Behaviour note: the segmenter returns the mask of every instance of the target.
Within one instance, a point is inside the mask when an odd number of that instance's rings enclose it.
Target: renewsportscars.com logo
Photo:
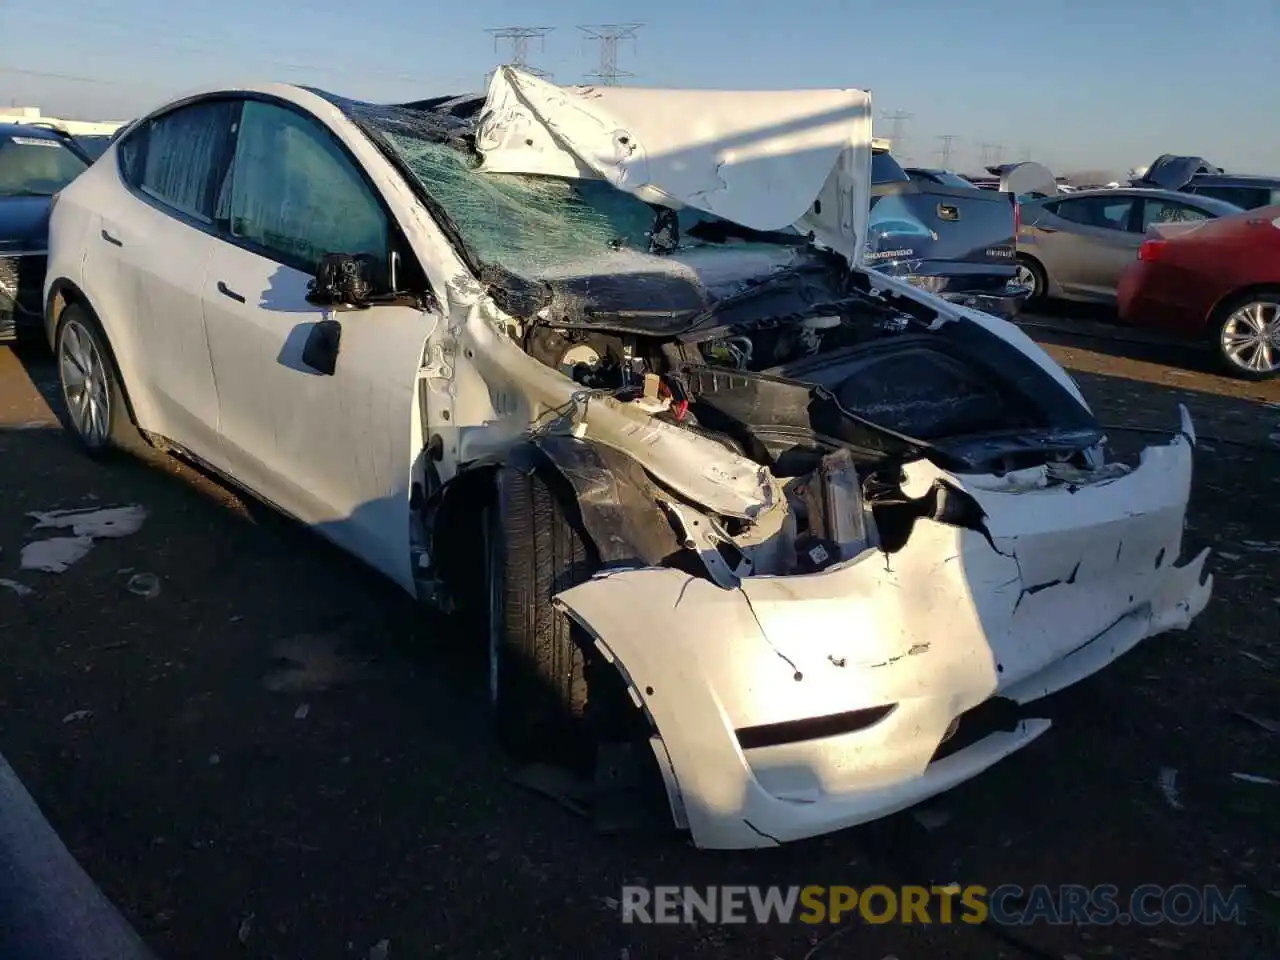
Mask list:
[[[786,924],[794,922],[817,924],[859,921],[871,924],[981,924],[989,920],[1001,925],[1182,925],[1244,923],[1248,892],[1243,885],[1228,890],[1214,886],[1142,884],[1126,895],[1116,885],[1038,885],[1028,888],[1012,884],[993,887],[954,884],[947,886],[794,886],[790,887],[728,886],[624,886],[619,904],[622,922],[648,924]]]

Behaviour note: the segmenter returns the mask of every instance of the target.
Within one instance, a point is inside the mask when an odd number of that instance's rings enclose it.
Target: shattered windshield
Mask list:
[[[651,253],[651,233],[661,243],[667,231],[657,229],[659,209],[600,180],[567,180],[551,177],[482,173],[466,139],[470,125],[424,111],[343,102],[342,107],[389,147],[401,160],[453,222],[470,252],[482,263],[497,266],[532,280],[556,275],[587,260],[622,251]],[[679,249],[684,250],[731,238],[750,240],[741,229],[700,211],[685,209],[677,212]],[[687,232],[700,226],[719,225],[726,229],[694,238]]]

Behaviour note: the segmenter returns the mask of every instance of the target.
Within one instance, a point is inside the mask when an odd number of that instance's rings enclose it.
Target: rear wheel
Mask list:
[[[489,685],[498,739],[506,750],[522,760],[540,760],[586,769],[593,759],[594,740],[587,727],[588,665],[592,651],[570,619],[551,605],[553,595],[588,579],[597,567],[585,536],[542,475],[505,467],[497,473],[494,500],[483,515],[485,551]]]
[[[1262,380],[1274,378],[1280,371],[1280,288],[1252,291],[1230,299],[1220,306],[1215,315],[1214,329],[1220,361],[1232,375],[1249,380]]]
[[[1047,281],[1043,267],[1033,258],[1023,254],[1018,254],[1015,279],[1018,284],[1031,291],[1027,299],[1028,303],[1044,300],[1046,295]]]
[[[55,354],[64,404],[63,423],[90,456],[101,457],[113,449],[130,449],[140,445],[140,436],[132,421],[112,355],[106,345],[106,340],[96,319],[80,305],[72,304],[64,309],[59,319],[55,343]]]

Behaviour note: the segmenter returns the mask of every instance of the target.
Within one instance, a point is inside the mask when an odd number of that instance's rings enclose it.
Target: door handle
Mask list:
[[[1036,229],[1044,233],[1052,234],[1058,232],[1058,228],[1051,227],[1045,226],[1036,226]]]
[[[122,241],[110,234],[106,229],[101,229],[101,235],[102,239],[118,247],[123,247]]]
[[[217,289],[219,293],[232,299],[240,303],[246,303],[246,298],[228,287],[223,281],[217,281]]]

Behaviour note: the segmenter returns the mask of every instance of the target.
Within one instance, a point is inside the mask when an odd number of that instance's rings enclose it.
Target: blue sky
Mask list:
[[[918,163],[937,163],[940,135],[953,134],[952,166],[975,170],[984,144],[1001,144],[1009,160],[1029,154],[1060,172],[1097,168],[1120,172],[1164,152],[1195,152],[1229,169],[1280,174],[1280,88],[1275,57],[1280,45],[1280,4],[1273,0],[997,0],[959,4],[936,0],[740,0],[654,0],[630,4],[615,0],[459,0],[224,0],[198,4],[174,0],[43,0],[0,5],[0,104],[35,104],[51,115],[122,120],[183,90],[211,83],[264,79],[295,81],[369,99],[402,99],[480,87],[485,72],[508,55],[484,30],[509,25],[554,27],[544,46],[533,42],[529,59],[562,82],[576,82],[596,66],[599,49],[581,36],[577,24],[643,21],[636,43],[621,44],[618,63],[644,85],[722,87],[858,86],[872,90],[876,111],[909,111],[902,152]]]

